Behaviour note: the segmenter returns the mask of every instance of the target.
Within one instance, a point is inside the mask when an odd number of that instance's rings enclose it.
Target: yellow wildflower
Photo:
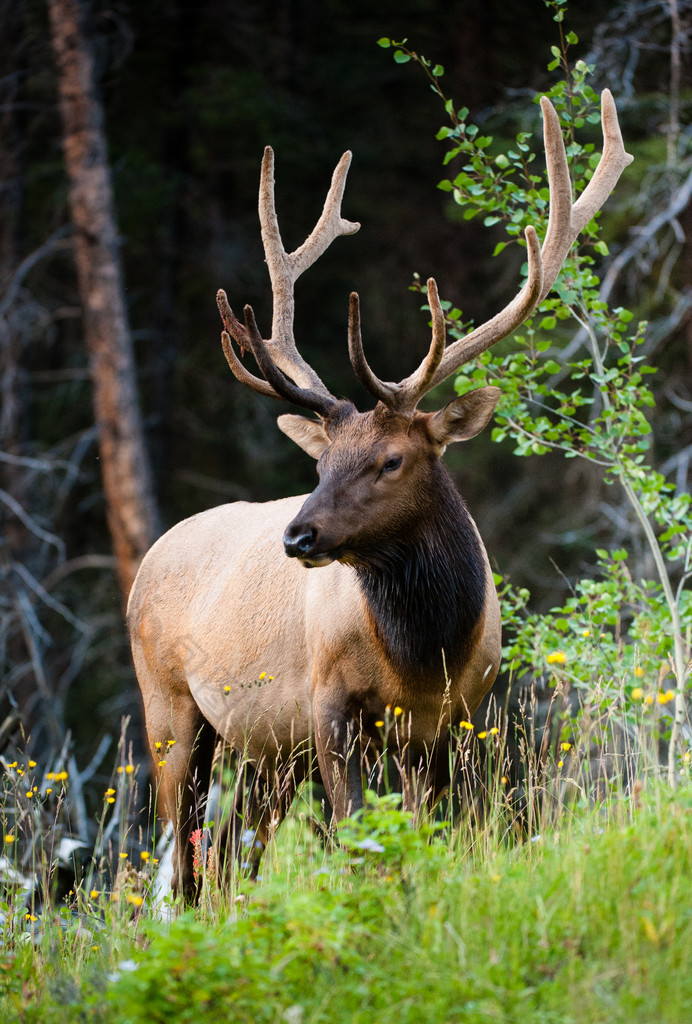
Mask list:
[[[669,690],[664,692],[660,690],[657,695],[657,700],[659,704],[663,705],[675,699],[675,691]]]
[[[557,650],[550,653],[546,656],[546,660],[548,664],[555,664],[564,665],[567,659],[565,654],[562,650]]]
[[[105,792],[105,796],[107,797],[114,796],[116,792],[115,788],[109,787]]]
[[[30,922],[36,922],[38,918],[34,915],[30,913],[26,913],[25,916],[25,920],[29,921]]]
[[[509,784],[508,783],[508,777],[507,777],[503,775],[500,780],[503,785]]]
[[[582,636],[586,638],[588,638],[591,634],[591,630],[589,629],[584,629],[582,632]]]
[[[4,840],[6,844],[11,844],[15,842],[15,838],[16,838],[14,834],[10,832],[11,833],[7,833],[4,837]]]
[[[643,677],[644,673],[644,671],[641,666],[637,665],[634,670],[634,675],[639,678]]]
[[[122,859],[127,859],[128,853],[123,851],[119,853],[119,857]]]
[[[229,685],[225,685],[224,688],[224,692],[225,694],[229,694],[231,690],[231,688]]]
[[[33,768],[36,767],[37,762],[33,760],[29,760],[28,765],[29,768]]]
[[[176,740],[174,739],[171,739],[167,740],[167,747],[169,748],[173,746],[175,744]]]
[[[99,895],[100,895],[98,890],[92,889],[90,892],[90,898],[93,900],[97,899]]]
[[[652,705],[654,702],[655,697],[651,694],[647,694],[644,699],[644,703],[647,705]]]
[[[46,795],[47,795],[51,794],[53,790],[50,787],[46,789]]]
[[[157,750],[161,749],[162,743],[161,741],[156,741],[154,745]]]
[[[499,730],[500,731],[498,727],[493,727],[489,730],[491,735],[495,735],[499,734]]]
[[[267,674],[266,672],[261,672],[259,676],[259,680],[261,681],[265,679]]]
[[[382,720],[378,720],[376,721],[375,722],[375,727],[380,728],[384,726],[384,721]]]
[[[632,700],[640,700],[644,695],[644,690],[640,687],[634,687],[631,693]]]
[[[162,767],[166,765],[166,761],[165,759],[161,759],[157,764],[158,767]]]
[[[394,715],[398,717],[399,716],[403,713],[403,709],[399,706],[395,706],[394,709]]]
[[[465,720],[461,720],[459,724],[461,728],[465,729],[465,730],[469,731],[473,730],[473,726],[471,722]]]
[[[137,907],[142,906],[143,902],[144,902],[143,897],[132,893],[128,893],[126,898],[128,902]]]
[[[479,739],[483,739],[487,737],[487,733],[486,731],[482,731],[477,734],[477,735]]]
[[[63,770],[54,774],[54,780],[57,782],[64,781],[68,779],[68,772]]]
[[[125,767],[125,772],[128,774],[132,774],[135,770],[135,766],[132,764],[127,764]]]
[[[143,850],[145,851],[141,851],[140,855],[140,859],[145,862],[149,860],[151,855],[150,855],[149,851]]]
[[[572,746],[573,745],[569,742],[564,741],[560,745],[561,750],[565,751],[566,752],[570,750]]]
[[[564,766],[564,762],[565,761],[561,760],[559,761],[558,762],[558,767],[561,768]]]

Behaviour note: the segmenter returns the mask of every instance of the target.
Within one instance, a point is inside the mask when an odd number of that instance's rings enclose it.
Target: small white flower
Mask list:
[[[373,839],[371,838],[365,838],[355,845],[359,849],[374,852],[384,852],[384,847]]]

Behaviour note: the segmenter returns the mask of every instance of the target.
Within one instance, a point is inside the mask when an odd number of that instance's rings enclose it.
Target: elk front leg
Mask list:
[[[317,758],[322,781],[333,810],[333,821],[337,823],[363,806],[361,751],[359,724],[347,713],[346,709],[330,698],[328,694],[317,691],[314,695],[312,707]]]

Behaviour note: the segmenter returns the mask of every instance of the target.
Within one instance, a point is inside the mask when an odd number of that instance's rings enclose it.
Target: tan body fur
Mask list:
[[[365,602],[352,569],[337,562],[312,571],[284,556],[281,538],[284,527],[303,505],[306,495],[263,504],[239,503],[212,508],[178,524],[156,543],[144,560],[129,602],[128,613],[135,663],[143,694],[148,733],[153,743],[176,739],[179,706],[192,700],[219,735],[257,761],[287,754],[312,734],[312,698],[324,688],[343,702],[352,697],[380,719],[387,704],[402,707],[413,715],[413,740],[430,745],[439,728],[445,682],[441,669],[438,693],[421,695],[416,686],[383,662],[381,646],[368,625]],[[473,661],[463,666],[448,666],[451,687],[448,697],[452,719],[471,716],[495,677],[499,664],[499,611],[489,566],[486,611]]]

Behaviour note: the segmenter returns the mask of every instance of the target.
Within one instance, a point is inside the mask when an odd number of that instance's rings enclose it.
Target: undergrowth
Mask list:
[[[686,778],[674,793],[659,780],[598,801],[576,798],[555,814],[556,789],[546,786],[532,832],[508,841],[507,831],[468,817],[454,829],[434,820],[417,829],[395,795],[371,797],[364,811],[345,824],[340,845],[325,852],[298,811],[288,819],[269,848],[261,881],[238,880],[230,893],[207,884],[199,909],[185,910],[146,896],[139,905],[108,894],[66,918],[48,907],[12,932],[5,926],[0,964],[0,1006],[4,1021],[40,1022],[96,1020],[121,1024],[218,1021],[430,1021],[518,1022],[687,1021],[692,1000],[692,977],[684,967],[692,935],[692,787]],[[507,800],[498,789],[499,810],[510,811]]]

